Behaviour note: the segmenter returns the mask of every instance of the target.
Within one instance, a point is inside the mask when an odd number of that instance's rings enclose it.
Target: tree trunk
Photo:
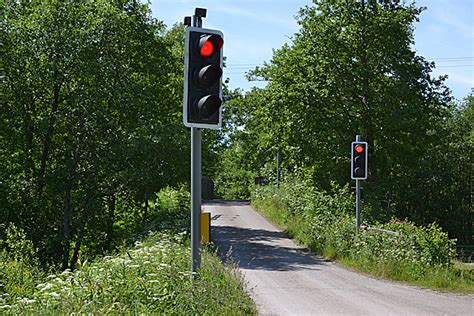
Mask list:
[[[24,177],[26,181],[29,181],[35,173],[34,167],[33,154],[33,144],[34,128],[31,117],[29,111],[29,109],[26,105],[25,110],[24,120],[25,134],[25,146],[24,151],[25,155],[24,160]]]
[[[106,238],[105,249],[103,250],[107,251],[111,248],[113,241],[114,230],[113,230],[115,215],[116,201],[116,197],[114,192],[113,194],[108,197],[108,208],[107,227]]]
[[[70,253],[71,231],[71,225],[70,221],[72,210],[71,190],[71,186],[69,184],[65,196],[63,223],[64,243],[63,261],[62,266],[62,270],[67,269],[69,261]]]
[[[74,270],[77,263],[79,253],[83,238],[86,225],[88,221],[90,215],[92,211],[93,205],[96,198],[96,194],[88,194],[85,203],[85,209],[81,212],[79,220],[80,226],[79,230],[75,244],[73,255],[70,262],[69,266],[71,270]]]
[[[145,225],[148,219],[149,207],[149,200],[150,194],[147,188],[145,195],[145,208],[142,223],[142,225]]]
[[[37,181],[37,189],[38,197],[41,197],[44,185],[44,177],[50,150],[52,143],[52,138],[54,133],[55,121],[56,113],[58,109],[60,101],[60,97],[61,83],[57,83],[54,88],[53,94],[52,111],[51,109],[50,119],[45,138],[43,142],[42,152],[40,160],[40,167],[38,172]]]
[[[82,222],[75,245],[73,255],[71,259],[70,265],[69,265],[71,270],[74,270],[78,259],[79,250],[82,243],[84,233],[86,222],[87,221],[85,218]]]

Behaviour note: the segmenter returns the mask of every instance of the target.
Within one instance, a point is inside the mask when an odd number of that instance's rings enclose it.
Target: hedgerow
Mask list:
[[[379,275],[407,281],[425,279],[431,277],[433,271],[443,271],[448,274],[459,275],[459,271],[455,271],[453,263],[456,256],[455,245],[455,240],[449,238],[436,223],[423,227],[405,220],[393,219],[385,223],[363,221],[364,226],[393,231],[396,235],[388,234],[362,229],[356,235],[355,228],[355,200],[348,187],[339,187],[334,184],[331,192],[320,191],[304,182],[294,182],[281,185],[280,190],[272,186],[256,186],[252,194],[252,204],[258,209],[264,212],[279,225],[285,227],[290,236],[309,247],[313,251],[324,256],[345,262],[352,267]],[[472,273],[465,273],[462,280],[468,283],[471,291],[474,289],[474,278]],[[373,212],[368,204],[362,208],[362,218],[365,213]]]

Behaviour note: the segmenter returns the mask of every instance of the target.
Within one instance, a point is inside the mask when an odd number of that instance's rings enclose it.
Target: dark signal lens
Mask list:
[[[201,68],[197,74],[197,81],[200,86],[206,88],[213,86],[216,82],[220,81],[219,80],[222,75],[222,70],[219,66],[210,64],[202,68]]]
[[[223,41],[222,37],[221,37],[217,35],[213,36],[213,39],[218,49],[221,49],[223,45]]]

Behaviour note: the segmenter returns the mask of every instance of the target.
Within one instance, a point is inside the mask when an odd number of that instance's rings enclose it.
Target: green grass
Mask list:
[[[123,249],[120,255],[104,257],[90,263],[84,262],[77,270],[38,276],[33,283],[30,278],[26,288],[10,293],[0,288],[0,314],[7,314],[162,314],[202,314],[206,315],[225,314],[257,314],[254,304],[245,292],[243,280],[239,273],[231,266],[224,266],[215,253],[204,250],[199,280],[194,280],[190,272],[190,253],[189,242],[186,234],[162,233],[153,233],[130,249]]]
[[[377,262],[360,260],[355,260],[351,258],[341,258],[338,262],[343,266],[351,268],[357,271],[369,274],[373,276],[416,286],[443,291],[465,294],[470,294],[474,293],[474,275],[473,271],[464,270],[456,267],[430,267],[422,271],[418,271],[418,267],[413,265],[387,262]]]
[[[305,245],[312,251],[327,258],[336,259],[343,266],[377,277],[396,281],[421,287],[445,291],[467,294],[474,294],[474,265],[464,264],[456,261],[453,265],[423,265],[418,262],[399,260],[393,261],[380,259],[372,257],[368,258],[363,255],[353,255],[358,251],[343,251],[338,244],[348,243],[344,236],[338,239],[334,234],[331,239],[322,243],[308,233],[312,229],[308,225],[307,220],[299,216],[289,215],[288,207],[283,203],[281,197],[274,195],[264,198],[252,199],[252,205],[263,215],[285,231],[298,242]]]

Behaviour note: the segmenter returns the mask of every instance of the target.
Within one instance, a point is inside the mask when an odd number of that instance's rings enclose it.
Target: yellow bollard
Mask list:
[[[209,212],[201,212],[200,223],[200,227],[201,243],[209,243],[211,239],[211,213]]]

